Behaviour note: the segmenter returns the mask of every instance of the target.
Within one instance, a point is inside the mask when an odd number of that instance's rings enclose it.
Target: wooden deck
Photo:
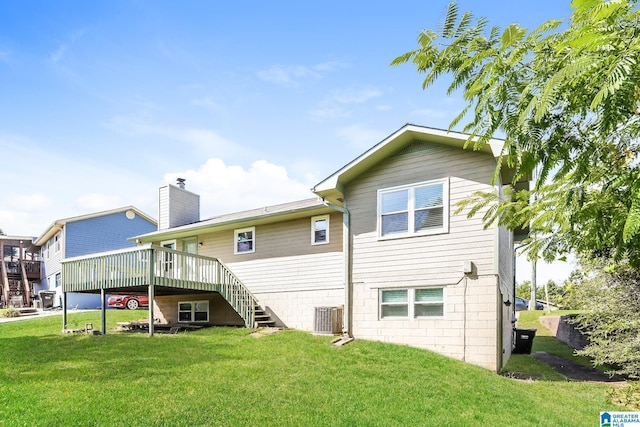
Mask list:
[[[148,294],[149,301],[154,301],[156,292],[160,295],[172,295],[191,291],[218,292],[242,318],[246,327],[253,327],[255,323],[255,308],[258,301],[249,290],[222,262],[215,258],[206,257],[148,244],[131,248],[66,259],[62,261],[63,324],[66,329],[67,293],[72,292],[97,293],[125,293]],[[158,328],[167,329],[152,322],[151,327],[147,326],[150,336]],[[154,304],[149,305],[149,319],[153,321]],[[172,327],[187,330],[181,322]],[[103,325],[105,315],[103,311]]]

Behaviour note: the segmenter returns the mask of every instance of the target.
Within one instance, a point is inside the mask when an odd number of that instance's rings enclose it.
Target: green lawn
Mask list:
[[[625,409],[611,405],[606,396],[610,385],[551,381],[519,381],[499,376],[492,372],[422,350],[401,346],[357,340],[346,346],[337,348],[330,345],[331,337],[321,337],[297,331],[285,331],[259,338],[250,337],[250,329],[213,328],[182,334],[148,336],[134,333],[109,333],[103,336],[62,335],[60,316],[0,324],[0,425],[74,425],[81,426],[120,425],[205,426],[214,425],[237,426],[299,426],[332,425],[355,426],[474,425],[563,426],[597,425],[600,411]],[[146,317],[147,312],[109,311],[107,328],[111,331],[116,322]],[[83,326],[87,321],[99,326],[99,312],[70,313],[69,327]]]

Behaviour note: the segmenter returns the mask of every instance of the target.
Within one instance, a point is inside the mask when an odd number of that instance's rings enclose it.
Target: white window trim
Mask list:
[[[328,244],[330,241],[330,214],[315,216],[311,218],[311,245],[319,245]],[[315,222],[325,220],[326,220],[326,237],[325,241],[319,242],[315,242]]]
[[[405,185],[381,189],[377,190],[377,235],[379,240],[386,240],[410,237],[449,233],[449,177],[445,178],[427,181]],[[416,231],[411,229],[404,233],[396,233],[384,236],[382,234],[382,195],[392,192],[403,190],[409,190],[408,211],[408,227],[414,228],[414,209],[412,205],[413,198],[412,197],[414,188],[439,184],[443,184],[443,223],[442,227],[435,229]]]
[[[196,322],[200,323],[208,323],[210,316],[210,306],[208,300],[200,300],[196,301],[182,301],[178,302],[178,323],[194,323]],[[206,320],[194,320],[195,314],[195,308],[196,304],[206,304],[206,308],[207,318]],[[185,321],[180,319],[180,315],[181,311],[180,308],[180,304],[191,304],[191,320]]]
[[[161,241],[161,246],[165,248],[170,249],[176,250],[177,248],[177,243],[176,239],[171,239],[173,240],[169,240]],[[173,245],[173,247],[170,247],[170,245]]]
[[[59,232],[53,237],[54,247],[54,253],[56,254],[60,252],[61,248],[61,244],[62,236],[61,232]]]
[[[173,253],[163,252],[162,263],[165,272],[173,270],[174,266],[174,258]],[[171,250],[175,250],[177,246],[176,245],[176,239],[161,241],[161,247]]]
[[[234,254],[239,255],[251,253],[254,253],[256,249],[256,238],[255,225],[254,227],[250,227],[239,229],[234,230],[234,237],[233,241],[234,249]],[[250,231],[252,232],[252,241],[253,245],[251,250],[243,251],[238,251],[238,237],[239,233],[245,232]]]
[[[378,320],[428,320],[433,319],[437,320],[446,318],[447,297],[446,292],[446,286],[426,286],[428,287],[406,288],[380,288],[378,294]],[[442,289],[443,291],[442,302],[434,303],[431,305],[442,304],[443,308],[443,312],[442,316],[423,316],[415,317],[415,307],[416,303],[415,298],[415,291],[422,289]],[[382,295],[383,291],[387,291],[390,290],[406,290],[408,295],[407,294],[408,316],[390,316],[382,317]],[[394,304],[386,304],[389,305],[405,305],[403,304],[396,303]]]

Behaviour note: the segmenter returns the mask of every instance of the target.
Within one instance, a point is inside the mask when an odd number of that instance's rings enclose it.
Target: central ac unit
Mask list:
[[[315,307],[314,322],[314,328],[313,332],[316,334],[321,334],[332,335],[341,333],[343,328],[343,306],[338,307]]]

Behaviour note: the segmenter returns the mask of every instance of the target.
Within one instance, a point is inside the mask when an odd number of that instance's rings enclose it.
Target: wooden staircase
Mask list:
[[[257,328],[274,327],[276,322],[271,317],[262,307],[256,304],[254,307],[254,326]]]

